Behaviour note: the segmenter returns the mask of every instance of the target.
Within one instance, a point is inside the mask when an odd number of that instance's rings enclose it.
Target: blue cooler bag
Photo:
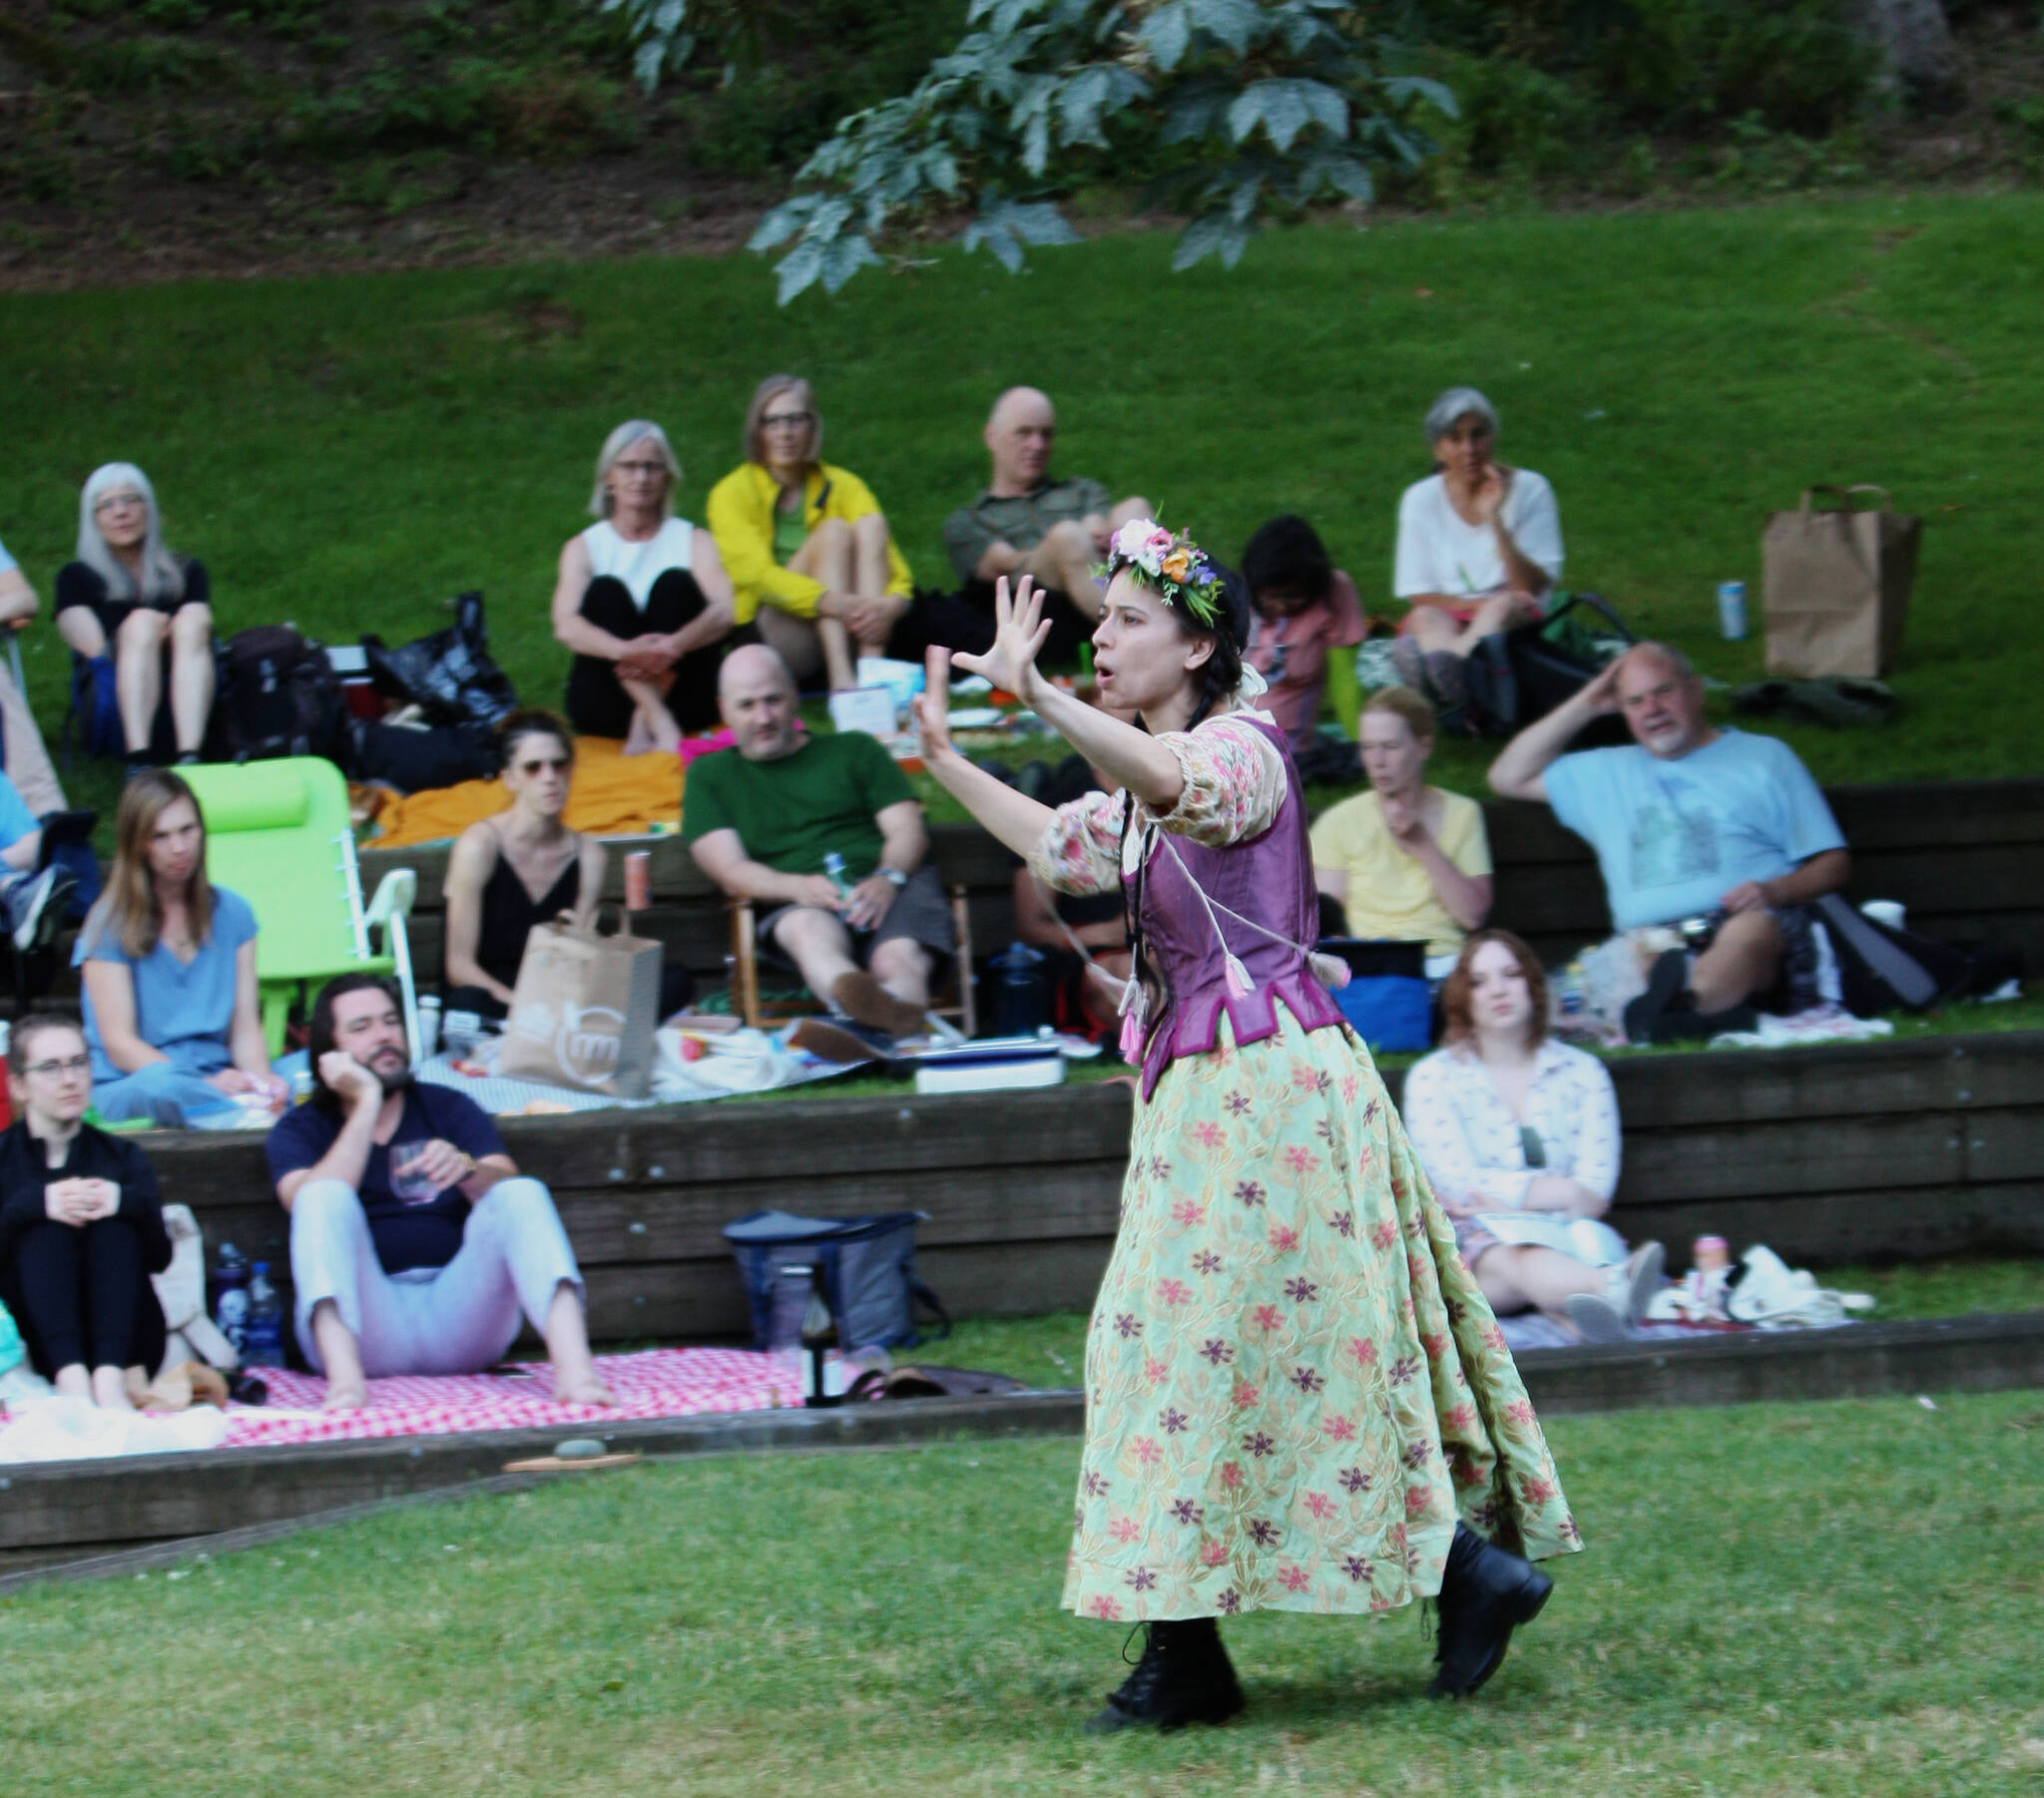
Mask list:
[[[1350,968],[1350,983],[1331,994],[1343,1016],[1374,1053],[1422,1052],[1431,1046],[1431,996],[1425,976],[1425,944],[1421,942],[1335,938],[1321,940],[1315,949],[1338,958]]]
[[[837,1322],[841,1347],[847,1351],[871,1346],[908,1347],[921,1340],[913,1313],[918,1301],[942,1323],[942,1334],[949,1334],[950,1320],[937,1296],[914,1272],[914,1229],[927,1214],[907,1211],[829,1220],[766,1209],[736,1219],[721,1232],[733,1249],[746,1290],[756,1350],[768,1346],[772,1322],[776,1268],[800,1262],[817,1267],[823,1296]]]

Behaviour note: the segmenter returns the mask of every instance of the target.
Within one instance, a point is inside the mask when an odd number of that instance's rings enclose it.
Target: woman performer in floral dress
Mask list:
[[[1512,1626],[1535,1615],[1552,1583],[1525,1562],[1581,1548],[1543,1437],[1509,1353],[1367,1056],[1309,966],[1316,905],[1303,799],[1280,729],[1247,703],[1261,684],[1241,667],[1248,605],[1197,547],[1143,520],[1116,533],[1093,660],[1103,700],[1141,717],[1131,726],[1057,688],[1033,665],[1048,630],[1026,579],[1011,602],[1002,583],[993,649],[957,662],[1017,694],[1124,788],[1049,810],[963,760],[945,732],[947,655],[933,650],[922,718],[925,766],[1056,889],[1127,892],[1138,956],[1122,1044],[1142,1069],[1120,1229],[1088,1333],[1087,1427],[1064,1604],[1080,1614],[1149,1624],[1143,1658],[1089,1728],[1224,1720],[1244,1702],[1214,1619],[1260,1609],[1366,1614],[1438,1594],[1436,1695],[1472,1692],[1501,1662]]]

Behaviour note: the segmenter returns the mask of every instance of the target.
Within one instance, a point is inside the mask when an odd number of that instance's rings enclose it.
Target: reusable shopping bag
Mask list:
[[[529,1080],[612,1098],[640,1099],[647,1096],[657,1057],[655,1046],[663,949],[659,942],[619,932],[606,937],[598,932],[599,917],[583,928],[564,915],[561,921],[535,925],[529,933],[503,1035],[498,1071],[505,1078]]]
[[[1879,677],[1888,673],[1898,653],[1915,571],[1922,521],[1892,512],[1885,489],[1861,483],[1848,488],[1818,486],[1804,492],[1799,509],[1772,514],[1763,541],[1767,668],[1774,675]],[[1855,506],[1857,494],[1879,495],[1878,508]],[[1833,496],[1835,506],[1813,507],[1817,495]]]

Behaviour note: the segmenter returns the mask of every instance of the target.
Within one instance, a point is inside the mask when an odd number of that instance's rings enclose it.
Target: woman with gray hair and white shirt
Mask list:
[[[1424,427],[1437,472],[1407,488],[1400,502],[1393,587],[1395,597],[1410,602],[1392,660],[1402,681],[1451,709],[1466,696],[1462,663],[1482,639],[1538,616],[1563,567],[1563,546],[1554,491],[1542,475],[1495,461],[1498,412],[1480,391],[1467,386],[1447,389],[1430,406]]]
[[[674,516],[673,495],[682,471],[663,429],[649,420],[631,420],[611,431],[599,455],[590,507],[599,522],[570,539],[561,553],[551,614],[555,637],[574,654],[565,705],[572,726],[581,734],[624,739],[627,753],[678,749],[685,731],[714,728],[718,720],[717,683],[722,642],[731,632],[734,610],[731,584],[711,533]]]
[[[112,654],[129,767],[149,766],[155,756],[168,657],[171,734],[179,764],[199,762],[216,689],[209,580],[203,563],[167,549],[157,497],[143,470],[129,463],[111,463],[94,470],[82,490],[76,560],[59,571],[55,592],[55,622],[68,647],[89,660]]]

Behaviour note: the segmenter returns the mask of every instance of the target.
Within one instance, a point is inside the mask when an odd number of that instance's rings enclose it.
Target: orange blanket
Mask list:
[[[601,836],[631,835],[679,828],[683,774],[677,757],[657,751],[626,757],[618,740],[583,736],[577,739],[575,769],[564,821],[573,830]],[[471,824],[505,809],[511,801],[499,779],[466,782],[391,799],[378,816],[378,830],[367,846],[379,849],[405,847],[455,838]]]

